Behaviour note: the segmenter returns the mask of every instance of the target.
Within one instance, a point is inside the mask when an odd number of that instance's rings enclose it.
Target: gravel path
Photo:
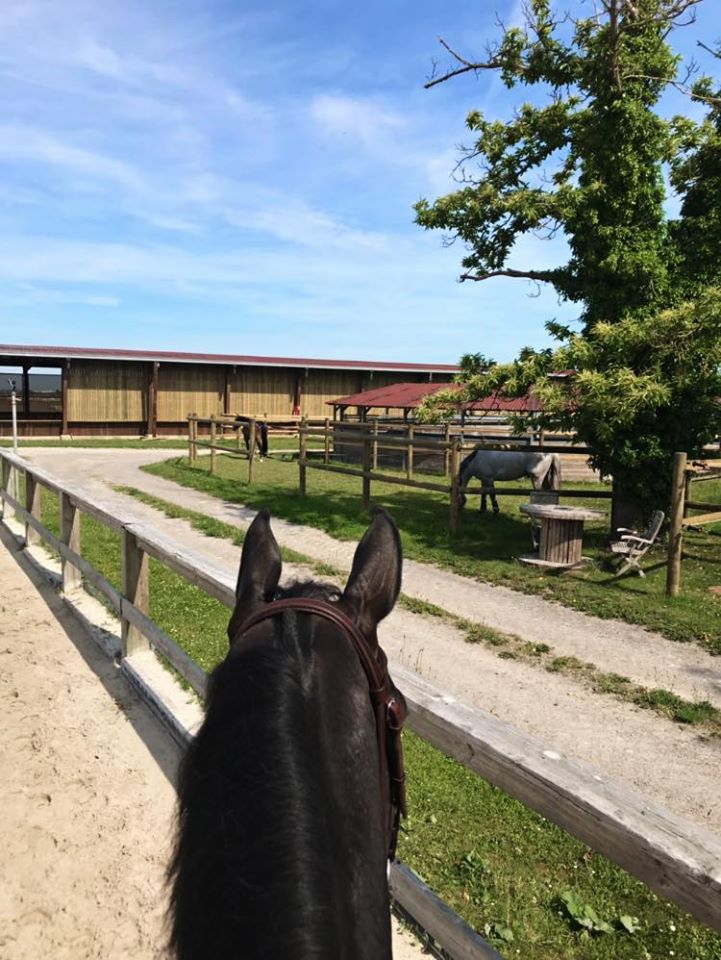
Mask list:
[[[380,637],[391,658],[426,676],[429,680],[530,733],[539,736],[567,754],[632,785],[672,809],[721,835],[721,797],[717,786],[721,744],[632,705],[586,691],[572,680],[517,661],[499,659],[490,649],[465,643],[461,634],[451,626],[398,608],[383,624]],[[548,601],[470,580],[436,568],[408,561],[404,565],[404,593],[434,603],[451,612],[537,642],[549,643],[558,655],[573,655],[650,687],[662,686],[690,699],[707,699],[721,706],[721,658],[712,658],[690,644],[677,644],[645,630],[622,623],[590,617]],[[239,550],[227,542],[203,537],[184,521],[162,518],[156,511],[111,490],[108,484],[126,484],[240,527],[247,527],[255,512],[182,487],[140,471],[140,464],[168,458],[168,450],[119,450],[36,448],[24,452],[32,461],[117,504],[117,510],[144,518],[217,563],[237,571]],[[339,543],[320,531],[274,519],[273,528],[279,543],[343,569],[349,569],[355,544]]]

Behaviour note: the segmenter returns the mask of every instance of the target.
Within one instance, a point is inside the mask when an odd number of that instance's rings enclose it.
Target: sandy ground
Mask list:
[[[381,626],[380,638],[390,657],[444,689],[553,745],[556,749],[638,789],[675,812],[721,835],[721,793],[718,788],[721,744],[645,710],[585,690],[572,680],[517,661],[499,659],[491,649],[467,644],[452,626],[397,608]],[[558,655],[573,655],[650,687],[662,686],[690,699],[708,699],[721,707],[721,658],[711,657],[693,645],[675,643],[636,626],[587,616],[547,601],[474,581],[431,566],[405,561],[402,591],[472,620],[518,634],[526,639],[550,644]],[[168,450],[64,450],[60,448],[38,448],[25,452],[30,459],[112,504],[115,511],[147,521],[235,574],[240,550],[225,541],[203,537],[182,520],[170,520],[133,499],[113,492],[108,484],[126,484],[245,528],[255,512],[173,484],[139,470],[139,464],[168,458]],[[273,528],[279,543],[343,569],[350,569],[355,544],[337,542],[322,532],[273,519]]]
[[[165,905],[164,873],[169,849],[175,801],[173,785],[180,753],[179,749],[51,587],[18,548],[15,538],[0,524],[0,753],[0,960],[130,960],[148,960],[165,956]],[[417,960],[424,955],[414,938],[394,922],[394,955],[397,960]]]

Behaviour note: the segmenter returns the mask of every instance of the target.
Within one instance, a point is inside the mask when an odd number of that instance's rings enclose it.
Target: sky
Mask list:
[[[438,36],[474,58],[499,34],[496,14],[508,25],[522,21],[519,0],[410,0],[232,2],[228,0],[61,0],[1,0],[0,22],[0,342],[11,343],[453,364],[466,351],[510,361],[522,346],[547,347],[546,320],[572,321],[578,308],[558,302],[552,290],[505,278],[458,284],[462,249],[415,225],[412,204],[450,192],[467,112],[477,108],[491,117],[510,118],[519,93],[506,90],[494,75],[468,76],[425,91],[434,58],[443,62]],[[531,237],[519,241],[512,266],[540,269],[563,261],[563,246]],[[679,33],[681,47],[690,51],[699,37],[711,44],[721,33],[712,17],[719,0],[705,0],[696,25]],[[570,0],[588,10],[593,0]]]

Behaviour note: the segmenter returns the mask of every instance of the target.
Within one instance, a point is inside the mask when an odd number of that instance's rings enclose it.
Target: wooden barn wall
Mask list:
[[[189,413],[195,413],[203,418],[223,414],[223,407],[225,383],[225,367],[217,365],[200,365],[161,363],[159,368],[157,410],[158,422],[169,421],[177,422],[186,420]]]
[[[243,367],[229,372],[229,414],[239,414],[281,416],[292,415],[296,376],[295,370],[261,367]]]
[[[73,360],[70,367],[68,383],[68,421],[105,422],[143,421],[147,418],[146,399],[148,376],[148,365],[140,363],[103,362],[96,360]]]
[[[310,370],[307,376],[302,376],[301,383],[302,398],[301,403],[302,412],[311,417],[323,417],[332,415],[332,409],[327,402],[345,394],[356,392],[362,388],[363,376],[360,372]]]

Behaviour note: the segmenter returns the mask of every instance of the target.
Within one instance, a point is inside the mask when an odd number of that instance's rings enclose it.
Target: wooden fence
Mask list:
[[[378,422],[366,423],[326,422],[321,428],[302,421],[299,428],[299,492],[304,497],[307,491],[307,469],[323,470],[360,478],[362,482],[361,498],[365,507],[369,507],[372,481],[443,493],[449,497],[449,527],[452,534],[457,532],[460,507],[460,470],[462,454],[478,447],[478,443],[465,444],[446,427],[443,439],[425,436],[413,423],[405,425],[406,435],[402,437],[395,426],[392,433],[380,431]],[[443,460],[445,477],[444,481],[418,480],[414,477],[415,453],[432,451]],[[379,450],[403,450],[405,462],[405,477],[378,470]],[[330,463],[338,444],[361,449],[360,463],[358,468],[346,464]],[[481,495],[493,492],[498,496],[519,496],[524,492],[516,487],[469,487],[465,490],[467,495]],[[567,498],[611,499],[611,491],[591,491],[584,489],[564,489],[561,495]],[[324,447],[323,463],[308,459],[307,445],[310,438],[322,439]],[[568,447],[548,445],[537,448],[539,452],[568,452]],[[505,444],[503,448],[529,449],[525,441]],[[489,440],[484,445],[491,449],[500,449],[497,442]]]
[[[552,746],[524,734],[484,711],[462,704],[408,671],[394,666],[393,673],[409,704],[409,727],[420,736],[613,861],[701,921],[721,931],[721,841],[703,829],[681,819],[640,794],[560,755]],[[25,524],[27,544],[41,539],[62,557],[62,586],[66,593],[79,587],[83,578],[101,593],[121,620],[120,668],[182,742],[190,736],[157,689],[168,681],[168,674],[158,663],[155,671],[147,666],[154,650],[163,656],[202,697],[206,691],[207,675],[149,616],[149,556],[231,608],[234,604],[235,574],[216,567],[152,528],[125,518],[47,472],[6,451],[0,450],[1,469],[0,506],[12,509]],[[408,869],[395,864],[390,882],[397,901],[457,960],[498,959],[498,954],[461,920],[450,912]],[[120,535],[122,579],[119,591],[83,558],[78,514],[85,513]],[[61,531],[57,537],[42,524],[40,487],[57,493],[60,503]],[[25,503],[9,493],[17,471],[25,475]]]
[[[680,590],[681,578],[681,563],[683,548],[683,528],[703,526],[710,524],[721,523],[721,504],[691,500],[691,488],[693,483],[716,479],[721,479],[721,460],[702,460],[688,464],[687,452],[675,452],[673,464],[666,592],[669,596],[677,596]],[[705,512],[699,515],[689,515],[689,510],[700,510]]]

